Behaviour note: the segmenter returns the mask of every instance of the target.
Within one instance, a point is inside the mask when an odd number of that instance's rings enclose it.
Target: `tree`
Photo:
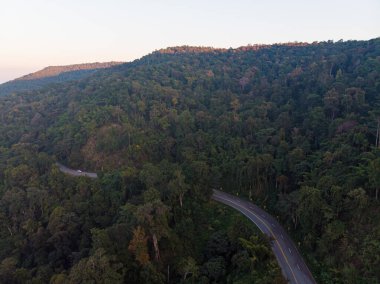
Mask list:
[[[267,246],[259,242],[259,240],[257,236],[251,236],[249,240],[247,240],[243,238],[239,238],[240,244],[248,253],[251,264],[251,268],[255,267],[257,263],[264,262],[268,257],[269,259],[270,252]]]
[[[215,283],[218,283],[225,276],[226,272],[226,265],[225,261],[223,257],[214,257],[216,258],[212,258],[205,263],[201,268],[201,273],[206,276],[209,280]]]
[[[370,185],[375,191],[375,200],[378,200],[378,198],[380,187],[380,158],[376,158],[378,159],[372,160],[369,164],[368,169],[368,173]]]
[[[123,265],[117,262],[115,256],[108,256],[103,249],[97,249],[93,255],[88,258],[83,259],[71,269],[69,276],[69,283],[77,284],[84,283],[124,283],[124,272]]]
[[[178,169],[174,171],[173,175],[173,179],[169,182],[168,187],[171,194],[177,198],[178,198],[181,209],[183,205],[183,200],[184,196],[189,189],[189,185],[185,182],[185,178],[180,169]]]
[[[155,257],[158,261],[160,258],[159,242],[162,237],[169,237],[169,230],[168,219],[169,209],[159,198],[159,192],[152,188],[144,192],[144,200],[146,203],[141,205],[137,207],[135,214],[137,220],[148,233],[151,238],[155,252]]]
[[[140,264],[140,265],[144,266],[149,263],[149,257],[147,244],[147,240],[148,238],[146,237],[144,229],[139,226],[133,230],[133,237],[128,247],[128,250],[135,255],[136,259]]]
[[[340,109],[341,96],[338,91],[334,88],[333,88],[326,93],[324,97],[324,102],[325,108],[328,113],[330,113],[331,120],[334,120],[336,117]]]
[[[300,224],[305,232],[312,234],[315,238],[321,234],[320,229],[324,224],[330,217],[330,212],[331,210],[325,202],[322,197],[320,190],[316,188],[304,186],[300,189],[299,194],[299,200],[298,207],[296,210],[298,219],[300,220]]]
[[[186,257],[188,258],[184,258],[179,262],[178,266],[179,266],[178,270],[181,274],[183,278],[183,280],[185,280],[189,278],[196,279],[199,274],[199,268],[195,260],[191,257]]]

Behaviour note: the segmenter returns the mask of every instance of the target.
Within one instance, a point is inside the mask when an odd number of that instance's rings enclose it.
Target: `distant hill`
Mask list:
[[[100,69],[110,68],[111,67],[122,64],[122,62],[107,62],[103,63],[90,63],[78,64],[63,66],[50,66],[38,71],[24,76],[8,82],[4,83],[0,85],[0,96],[5,95],[16,92],[27,91],[39,89],[47,85],[55,83],[60,83],[70,81],[78,80],[93,74]]]

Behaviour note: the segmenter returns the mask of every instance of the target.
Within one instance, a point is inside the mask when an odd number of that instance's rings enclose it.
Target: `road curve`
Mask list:
[[[82,176],[97,179],[95,178],[99,178],[98,177],[96,173],[80,171],[78,170],[74,170],[67,167],[57,162],[56,164],[61,172],[62,172],[69,175],[78,177]]]
[[[316,282],[294,243],[279,223],[273,217],[257,206],[252,203],[221,191],[215,190],[211,198],[215,200],[231,207],[237,210],[243,214],[253,222],[254,222],[259,229],[272,240],[271,242],[271,246],[284,276],[291,284],[308,284],[310,283],[315,284]]]
[[[273,217],[257,206],[252,203],[221,191],[213,190],[212,199],[236,209],[247,217],[266,235],[271,239],[271,246],[284,276],[291,284],[315,284],[316,282],[295,245],[280,224]],[[97,174],[95,173],[80,171],[71,169],[57,162],[56,164],[61,172],[69,175],[78,177],[83,176],[93,178],[98,178]]]

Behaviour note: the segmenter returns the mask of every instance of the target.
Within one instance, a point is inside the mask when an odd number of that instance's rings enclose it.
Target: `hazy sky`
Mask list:
[[[156,49],[179,45],[196,45],[220,47],[236,47],[249,44],[297,41],[315,41],[347,39],[368,39],[380,36],[380,0],[228,0],[44,0],[0,0],[0,83],[50,65],[63,65],[88,62],[119,61],[129,61],[140,57]]]

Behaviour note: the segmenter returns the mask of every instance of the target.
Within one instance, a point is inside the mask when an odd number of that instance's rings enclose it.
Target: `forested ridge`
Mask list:
[[[11,94],[17,92],[26,91],[30,91],[43,88],[56,83],[63,83],[63,82],[79,80],[89,76],[101,69],[108,68],[121,64],[121,62],[106,62],[102,63],[92,63],[78,64],[62,66],[50,66],[38,71],[24,76],[8,82],[0,84],[0,96]]]
[[[245,47],[237,49],[217,49],[185,46],[156,51],[136,61],[100,71],[88,78],[26,93],[18,93],[0,98],[0,279],[6,283],[141,283],[284,283],[266,239],[247,221],[222,206],[209,201],[213,187],[251,199],[277,217],[299,246],[319,283],[380,283],[380,219],[379,215],[380,163],[379,133],[380,115],[380,38],[367,41],[328,42]],[[96,171],[100,177],[96,180],[66,176],[58,171],[55,160],[74,168]]]

